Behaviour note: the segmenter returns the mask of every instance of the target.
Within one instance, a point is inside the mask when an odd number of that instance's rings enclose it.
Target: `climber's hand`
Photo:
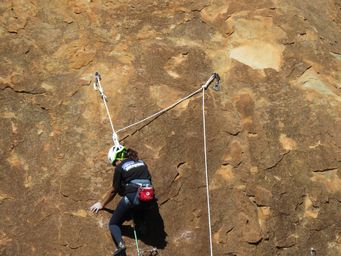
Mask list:
[[[90,207],[90,210],[95,213],[98,213],[99,210],[104,208],[103,207],[103,206],[101,202],[98,202],[96,203]]]

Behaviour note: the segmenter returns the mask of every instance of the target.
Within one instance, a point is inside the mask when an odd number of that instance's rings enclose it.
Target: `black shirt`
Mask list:
[[[138,179],[147,179],[151,180],[151,178],[147,165],[141,160],[136,161],[128,159],[124,159],[118,166],[116,166],[113,179],[113,186],[118,193],[122,196],[128,193],[137,191],[137,187],[135,186],[127,186],[131,180]]]

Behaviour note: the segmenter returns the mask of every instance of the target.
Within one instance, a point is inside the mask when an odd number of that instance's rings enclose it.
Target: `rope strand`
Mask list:
[[[104,95],[104,91],[100,81],[101,79],[100,73],[96,72],[95,77],[94,89],[99,91],[101,97],[104,103],[108,117],[112,129],[113,135],[112,133],[112,138],[114,142],[115,146],[121,145],[119,144],[119,140],[116,132],[115,131],[113,123],[111,119],[111,117],[107,104],[107,98],[105,94]]]
[[[130,128],[146,121],[152,118],[156,117],[173,108],[177,105],[184,101],[184,100],[188,99],[202,90],[201,89],[200,87],[199,89],[193,92],[185,97],[180,99],[168,107],[157,112],[141,120],[127,126],[117,130],[117,133],[119,133]]]
[[[210,203],[209,189],[208,174],[207,151],[206,134],[206,130],[205,111],[205,89],[206,88],[202,87],[202,110],[203,126],[203,130],[204,150],[205,170],[206,191],[207,202],[208,220],[209,236],[210,252],[210,256],[213,256],[212,239],[211,222]]]
[[[135,224],[133,224],[134,235],[136,248],[137,250],[137,255],[140,256],[140,252],[139,248],[137,235],[136,231]]]
[[[130,128],[146,121],[152,118],[156,117],[173,108],[177,105],[193,96],[198,93],[203,89],[207,89],[211,82],[215,79],[217,80],[216,86],[219,85],[220,78],[218,74],[217,73],[213,73],[210,77],[205,83],[202,87],[188,95],[180,99],[173,104],[168,107],[157,112],[141,120],[122,128],[117,130],[117,133],[121,132]]]

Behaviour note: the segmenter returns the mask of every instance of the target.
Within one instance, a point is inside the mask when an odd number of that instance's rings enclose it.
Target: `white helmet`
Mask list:
[[[110,164],[112,164],[117,160],[123,160],[127,157],[125,157],[126,152],[126,148],[122,145],[119,145],[111,147],[108,153],[108,160]]]

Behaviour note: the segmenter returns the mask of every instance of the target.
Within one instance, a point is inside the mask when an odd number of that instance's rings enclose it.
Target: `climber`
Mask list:
[[[143,206],[145,202],[154,200],[154,191],[152,187],[151,178],[147,165],[143,161],[138,159],[138,153],[132,149],[127,149],[121,145],[118,145],[111,147],[108,153],[108,160],[115,168],[112,187],[105,193],[102,200],[96,203],[90,207],[90,210],[95,213],[102,209],[110,202],[114,199],[117,193],[122,197],[117,206],[115,211],[114,211],[109,223],[109,228],[113,239],[117,248],[113,255],[126,255],[125,251],[126,249],[125,244],[122,238],[121,229],[121,225],[129,216],[131,212],[137,210]]]

